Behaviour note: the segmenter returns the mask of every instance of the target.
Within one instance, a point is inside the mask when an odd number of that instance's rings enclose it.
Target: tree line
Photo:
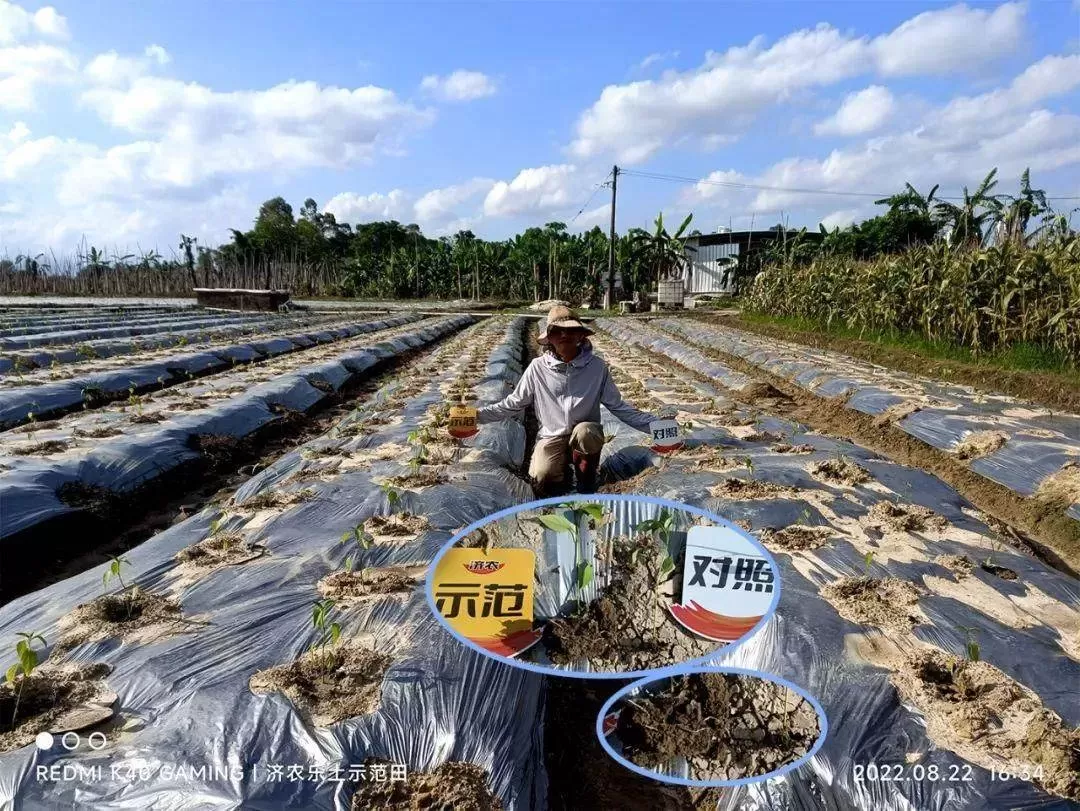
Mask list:
[[[250,230],[231,229],[231,240],[217,247],[201,246],[196,238],[182,234],[171,259],[154,250],[134,255],[110,255],[96,247],[82,246],[71,259],[23,255],[0,261],[0,292],[117,295],[189,295],[192,287],[285,288],[297,296],[533,300],[555,297],[597,305],[606,289],[609,238],[599,227],[573,234],[562,221],[531,227],[506,240],[486,240],[467,230],[436,238],[425,235],[419,226],[391,220],[356,224],[342,223],[308,198],[297,213],[281,196],[262,203]],[[1001,243],[1026,244],[1072,233],[1066,216],[1053,211],[1043,191],[1033,188],[1025,170],[1016,196],[997,192],[996,168],[974,190],[955,201],[936,198],[937,185],[924,196],[908,183],[902,191],[875,202],[885,208],[884,213],[846,228],[820,229],[813,238],[779,224],[767,230],[780,232],[730,268],[740,286],[764,268],[781,263],[807,263],[822,255],[852,259],[869,259],[936,242],[969,248]],[[682,249],[687,238],[701,233],[688,230],[689,216],[670,234],[660,215],[651,230],[632,228],[615,238],[615,262],[625,294],[653,292],[658,280],[680,273],[689,253]]]

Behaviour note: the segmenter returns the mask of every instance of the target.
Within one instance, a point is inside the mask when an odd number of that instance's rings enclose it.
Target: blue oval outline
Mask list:
[[[777,675],[749,668],[712,666],[683,668],[680,672],[639,679],[617,691],[605,703],[598,714],[595,728],[600,744],[609,756],[622,766],[647,778],[665,783],[690,787],[735,787],[777,778],[805,764],[821,749],[828,735],[829,723],[826,713],[818,700],[805,689]],[[747,675],[780,684],[805,698],[816,711],[819,721],[819,737],[806,755],[773,771],[756,776],[729,780],[693,780],[676,777],[645,768],[633,763],[614,751],[603,732],[603,721],[616,702],[634,689],[659,680],[677,675],[686,675],[711,672],[728,673]]]
[[[429,609],[436,621],[449,633],[468,648],[503,664],[547,676],[570,678],[601,679],[626,678],[641,679],[673,674],[689,666],[702,665],[740,646],[760,631],[776,612],[782,592],[780,570],[776,560],[760,541],[745,530],[720,516],[700,508],[679,502],[652,496],[621,494],[584,494],[571,493],[564,496],[547,498],[512,506],[491,514],[471,524],[451,537],[433,558],[428,568],[429,575],[425,579],[425,598]],[[531,509],[552,505],[563,504],[569,501],[607,502],[634,501],[648,503],[692,513],[718,523],[743,536],[762,552],[772,566],[776,586],[771,603],[757,624],[736,641],[715,649],[705,655],[666,666],[644,670],[587,672],[555,669],[498,655],[483,648],[457,632],[439,614],[433,596],[433,574],[442,558],[457,542],[475,530],[501,518]]]

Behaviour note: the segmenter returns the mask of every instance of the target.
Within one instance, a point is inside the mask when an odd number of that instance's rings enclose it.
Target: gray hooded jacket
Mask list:
[[[486,423],[519,418],[528,406],[534,406],[540,426],[538,437],[567,436],[581,422],[601,422],[601,403],[617,418],[631,427],[648,433],[649,425],[656,417],[633,407],[624,401],[610,374],[605,362],[587,343],[571,362],[565,362],[552,352],[547,352],[532,361],[525,371],[513,392],[498,403],[478,409],[478,423]]]

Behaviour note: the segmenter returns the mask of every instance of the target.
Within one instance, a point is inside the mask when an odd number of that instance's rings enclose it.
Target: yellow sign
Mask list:
[[[448,430],[451,435],[457,438],[468,438],[478,433],[477,422],[477,409],[465,406],[452,406],[449,412]]]
[[[492,548],[486,553],[480,548],[451,548],[440,560],[433,577],[433,595],[437,610],[450,627],[476,644],[495,654],[512,657],[539,641],[541,631],[533,628],[535,552],[519,548]]]

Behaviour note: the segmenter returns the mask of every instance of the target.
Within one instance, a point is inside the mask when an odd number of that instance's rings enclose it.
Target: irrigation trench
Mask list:
[[[311,370],[312,349],[297,352],[297,364],[273,371],[290,384],[273,388],[286,411],[244,423],[253,453],[269,463],[233,492],[130,549],[128,578],[145,589],[173,595],[191,623],[130,639],[118,647],[106,637],[74,647],[71,661],[109,663],[123,718],[137,721],[133,732],[110,731],[109,764],[187,759],[193,762],[352,762],[372,754],[428,770],[447,759],[478,764],[510,808],[715,808],[719,792],[687,792],[630,775],[606,758],[593,736],[595,709],[625,681],[585,683],[565,678],[544,679],[491,662],[457,645],[430,617],[422,595],[424,566],[454,531],[490,513],[533,497],[522,476],[530,437],[522,425],[499,423],[461,445],[439,435],[441,404],[467,390],[482,404],[502,398],[520,375],[531,334],[526,319],[491,318],[462,330],[468,320],[443,316],[372,334],[326,349],[327,364]],[[660,459],[643,445],[641,435],[605,416],[604,490],[665,496],[716,511],[753,531],[781,560],[784,591],[778,615],[750,643],[720,659],[789,677],[820,699],[833,725],[820,756],[780,782],[725,791],[724,803],[816,807],[824,799],[838,807],[1007,807],[1044,803],[1070,789],[1054,781],[990,780],[988,768],[1005,757],[1032,756],[999,732],[971,742],[959,736],[939,710],[909,691],[911,654],[930,648],[959,652],[974,634],[985,660],[1001,670],[1036,708],[1077,724],[1080,714],[1072,687],[1080,676],[1080,617],[1076,582],[1014,546],[1017,538],[937,477],[875,455],[859,445],[829,437],[837,425],[782,381],[704,350],[634,320],[605,321],[596,339],[625,395],[645,409],[673,403],[694,427],[686,450]],[[321,732],[300,700],[248,688],[252,676],[301,656],[311,640],[310,604],[349,552],[338,539],[352,526],[370,527],[377,543],[358,555],[369,575],[401,569],[419,580],[411,590],[346,603],[340,617],[348,643],[388,661],[366,686],[372,705]],[[176,784],[134,786],[122,780],[82,786],[35,782],[29,769],[32,747],[0,755],[0,782],[28,804],[92,803],[101,808],[152,796],[165,807],[181,801]],[[58,441],[70,442],[101,423],[138,432],[146,415],[166,414],[164,426],[180,421],[165,404],[207,394],[230,410],[247,380],[232,372],[176,386],[134,406],[95,406],[57,422]],[[0,607],[0,636],[34,628],[55,639],[61,617],[101,592],[101,565]],[[285,801],[330,806],[348,802],[350,786],[327,780],[288,784],[209,778],[183,786],[183,793],[266,805]],[[973,779],[956,786],[855,782],[851,762],[895,761],[913,753],[940,766],[975,764]],[[201,467],[153,477],[153,488],[191,491],[198,471],[212,470],[219,485],[244,457],[236,442],[189,446],[190,436],[222,436],[203,423],[183,434],[182,446]],[[252,561],[195,572],[171,556],[224,530],[264,551]],[[97,502],[70,511],[72,549],[109,541],[109,529],[86,539]],[[271,424],[304,444],[271,463],[261,430]],[[424,518],[406,538],[379,534],[378,517],[406,513]],[[328,402],[345,417],[318,439],[305,414]],[[407,435],[426,424],[435,436],[421,465],[407,465],[415,444]],[[861,574],[874,576],[860,601],[835,587]],[[128,520],[153,503],[133,488],[125,510]],[[144,442],[144,463],[156,468],[172,455]],[[1060,542],[1039,523],[1028,530],[1040,549]],[[326,372],[364,355],[347,379]],[[78,461],[76,481],[85,485],[91,453]],[[666,354],[654,352],[658,333],[671,340]],[[0,447],[21,447],[25,434],[14,442],[0,433]],[[67,447],[50,469],[52,486]],[[18,472],[0,472],[1,488]],[[307,397],[295,399],[299,375]]]

